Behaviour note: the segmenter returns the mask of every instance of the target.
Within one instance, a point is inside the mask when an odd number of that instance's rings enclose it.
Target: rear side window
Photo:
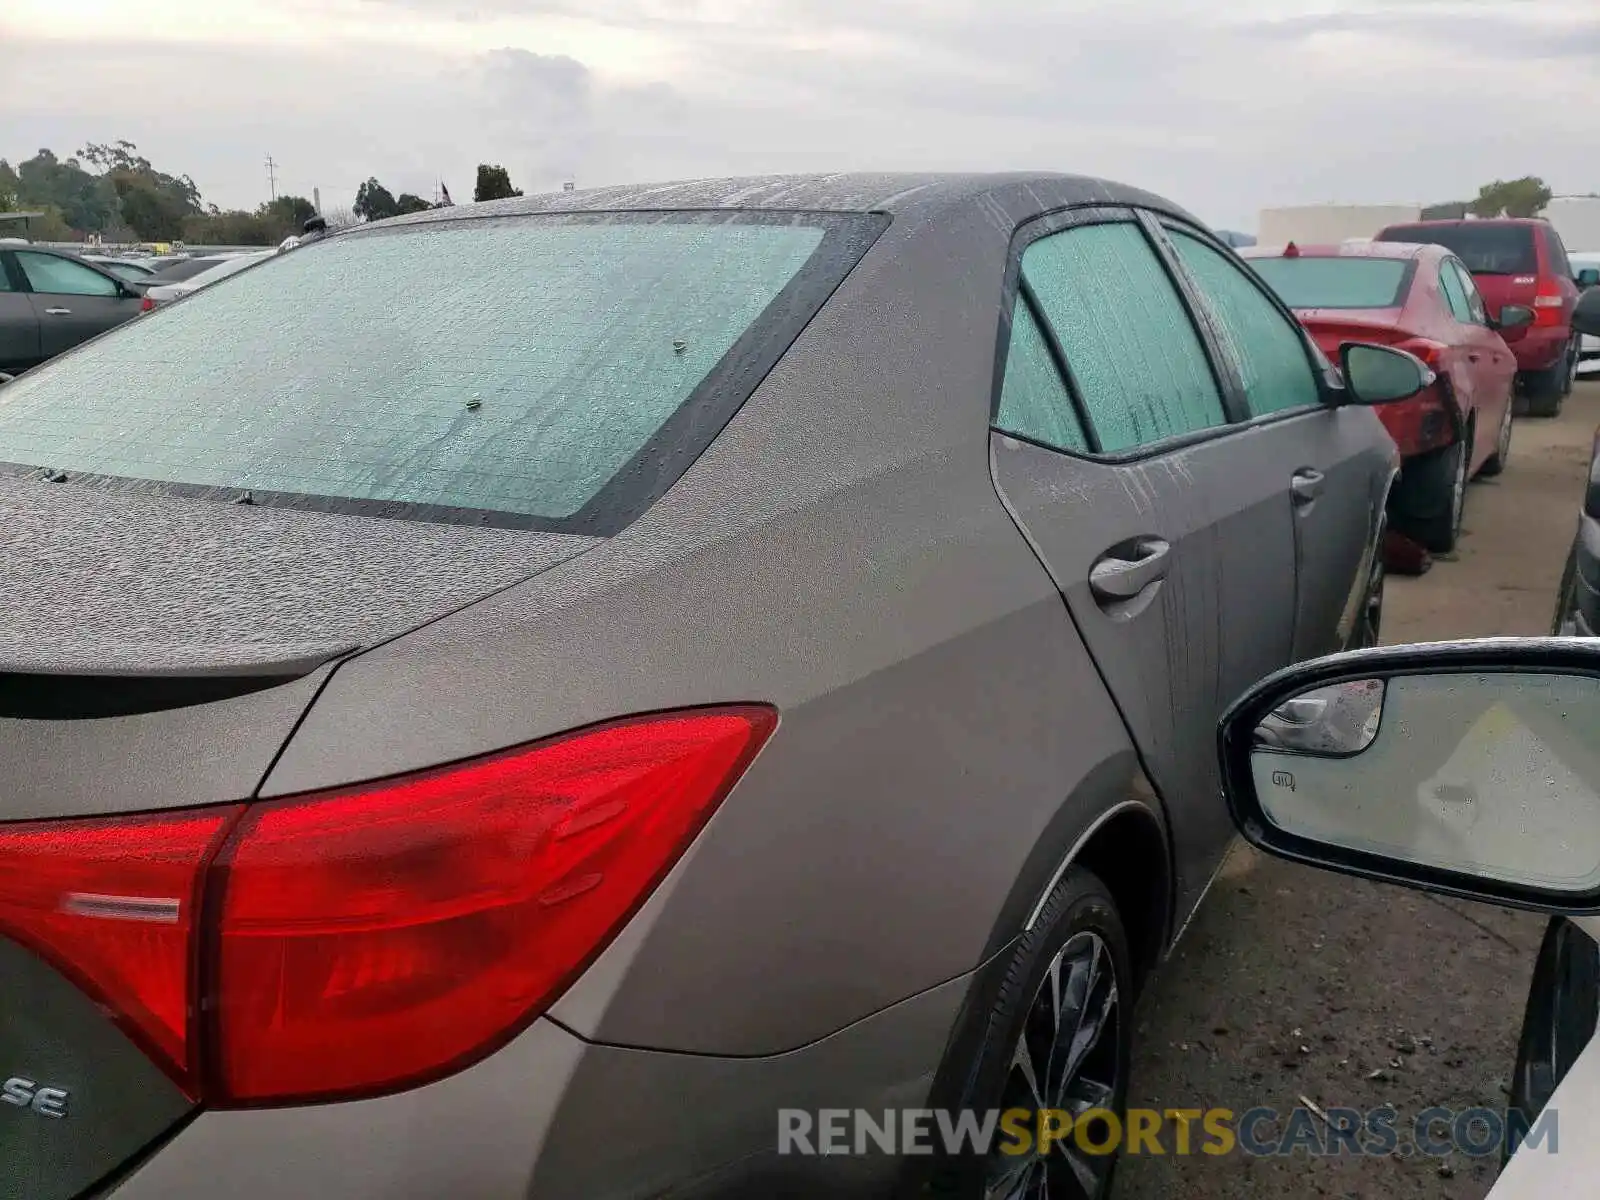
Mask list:
[[[32,373],[0,392],[0,462],[239,494],[264,502],[445,519],[606,533],[621,523],[599,511],[619,504],[693,461],[880,230],[881,218],[732,212],[673,216],[626,214],[479,219],[335,237],[265,261]]]
[[[1036,294],[1061,347],[1103,451],[1115,453],[1158,440],[1226,424],[1220,392],[1196,330],[1160,259],[1141,229],[1131,222],[1084,226],[1046,237],[1029,245],[1022,256],[1022,274]]]
[[[1461,259],[1469,271],[1475,274],[1497,274],[1516,275],[1537,273],[1538,267],[1532,226],[1496,223],[1492,221],[1473,221],[1436,225],[1412,225],[1391,227],[1380,234],[1378,240],[1414,244],[1435,244],[1443,246]]]
[[[1208,244],[1179,230],[1171,231],[1176,250],[1220,324],[1222,334],[1240,370],[1249,411],[1252,417],[1321,404],[1321,394],[1300,326],[1283,314],[1268,298],[1246,270]]]
[[[1302,257],[1251,258],[1246,261],[1289,307],[1296,309],[1376,309],[1396,307],[1404,303],[1405,286],[1409,262],[1402,260],[1361,257]]]
[[[18,252],[16,258],[32,290],[37,293],[68,295],[114,297],[119,294],[117,286],[113,280],[82,264],[58,256],[27,252]]]
[[[1573,272],[1560,235],[1552,226],[1544,226],[1541,232],[1545,240],[1550,273],[1571,279]]]
[[[1056,449],[1084,451],[1089,447],[1064,380],[1052,356],[1044,336],[1025,299],[1019,296],[1015,304],[996,428]]]
[[[1453,317],[1460,323],[1471,323],[1472,316],[1465,290],[1454,266],[1450,261],[1446,260],[1440,266],[1440,286],[1447,304]]]

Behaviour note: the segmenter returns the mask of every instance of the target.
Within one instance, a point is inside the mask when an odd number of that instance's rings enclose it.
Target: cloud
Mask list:
[[[1562,191],[1600,190],[1593,80],[1600,75],[1600,11],[1588,0],[1193,0],[527,0],[277,0],[296,20],[241,25],[231,43],[151,40],[132,53],[125,43],[74,39],[62,8],[99,2],[105,21],[130,20],[111,0],[11,0],[0,33],[14,51],[0,85],[6,155],[126,135],[161,165],[190,171],[205,192],[233,204],[264,193],[263,155],[271,151],[294,189],[352,193],[366,175],[427,195],[442,174],[460,199],[479,160],[502,162],[525,189],[736,173],[849,169],[1045,169],[1103,174],[1161,191],[1220,224],[1250,227],[1259,206],[1325,200],[1435,200],[1471,195],[1484,180],[1537,172]],[[247,0],[207,0],[206,12],[244,11]],[[202,0],[150,0],[175,10]]]

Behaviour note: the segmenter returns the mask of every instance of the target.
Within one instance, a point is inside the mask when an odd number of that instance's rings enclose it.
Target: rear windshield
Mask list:
[[[205,286],[234,274],[256,264],[268,256],[251,254],[220,262],[190,277],[186,282],[196,286]]]
[[[1402,304],[1411,261],[1405,260],[1353,257],[1252,258],[1247,261],[1289,307],[1297,309],[1374,309],[1395,307]]]
[[[1442,245],[1458,256],[1473,274],[1537,274],[1537,260],[1532,226],[1499,224],[1494,222],[1464,222],[1450,225],[1419,225],[1390,227],[1378,236],[1380,241]]]
[[[84,482],[148,480],[225,498],[417,518],[604,533],[624,525],[702,451],[882,228],[881,217],[731,212],[727,213],[540,215],[393,227],[335,237],[273,257],[218,288],[205,289],[0,388],[0,463],[60,472]]]

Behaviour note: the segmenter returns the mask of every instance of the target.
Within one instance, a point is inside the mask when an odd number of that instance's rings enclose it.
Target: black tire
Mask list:
[[[1508,400],[1505,414],[1498,432],[1495,452],[1484,464],[1477,475],[1481,478],[1492,478],[1501,474],[1504,470],[1508,459],[1514,423],[1514,414],[1515,406],[1513,400]]]
[[[1559,361],[1545,370],[1525,372],[1522,383],[1527,397],[1527,415],[1550,418],[1560,415],[1565,398],[1572,390],[1577,352],[1577,342],[1570,343]]]
[[[1348,648],[1370,648],[1380,644],[1386,571],[1384,555],[1384,542],[1386,525],[1386,521],[1380,523],[1373,562],[1370,566],[1361,609],[1352,632]]]
[[[1557,597],[1551,632],[1555,636],[1576,636],[1576,625],[1575,621],[1578,547],[1576,541],[1566,561],[1557,592]]]
[[[1434,555],[1452,552],[1458,542],[1464,508],[1471,433],[1469,428],[1467,436],[1449,445],[1411,459],[1404,463],[1391,510],[1391,520],[1397,530],[1421,544]]]
[[[1009,965],[988,1012],[960,1104],[981,1114],[1018,1108],[1078,1108],[1086,1102],[1115,1114],[1120,1124],[1125,1114],[1131,1053],[1133,981],[1128,937],[1111,893],[1092,871],[1070,866],[1047,899],[1034,926],[1016,942]],[[972,1156],[949,1164],[932,1190],[935,1195],[984,1200],[1001,1169],[1048,1172],[1051,1183],[1061,1188],[1045,1193],[1052,1198],[1080,1195],[1096,1200],[1109,1197],[1117,1154],[1085,1155],[1058,1143],[1048,1157],[1003,1154],[998,1133],[991,1153],[983,1159]],[[1110,1013],[1097,1038],[1081,1056],[1076,1087],[1070,1078],[1051,1079],[1056,1063],[1046,1052],[1070,1016],[1074,994],[1087,986],[1088,994],[1080,1011]],[[1017,1064],[1024,1043],[1030,1048],[1029,1061],[1046,1060],[1037,1096],[1020,1083],[1026,1073]],[[1051,1004],[1050,969],[1060,957],[1060,1009]],[[1074,1164],[1091,1176],[1093,1187],[1078,1194],[1066,1188],[1068,1180],[1082,1180]],[[1052,1030],[1042,1012],[1066,1013]],[[1097,1131],[1094,1144],[1107,1142],[1106,1130]],[[1084,965],[1086,948],[1099,968]]]

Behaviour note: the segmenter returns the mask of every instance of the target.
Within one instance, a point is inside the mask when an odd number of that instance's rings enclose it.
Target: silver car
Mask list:
[[[1417,360],[1378,348],[1334,371],[1272,294],[1192,216],[1152,194],[1084,177],[1010,175],[741,179],[519,199],[377,222],[285,253],[33,371],[0,389],[0,502],[7,527],[0,665],[0,1197],[308,1197],[373,1200],[874,1195],[927,1183],[963,1195],[1105,1195],[1111,1160],[1059,1142],[1042,1155],[778,1152],[781,1111],[1117,1107],[1127,1089],[1132,1002],[1206,888],[1231,832],[1214,749],[1218,715],[1245,688],[1292,661],[1375,639],[1383,591],[1375,544],[1398,457],[1369,404],[1422,386]]]

